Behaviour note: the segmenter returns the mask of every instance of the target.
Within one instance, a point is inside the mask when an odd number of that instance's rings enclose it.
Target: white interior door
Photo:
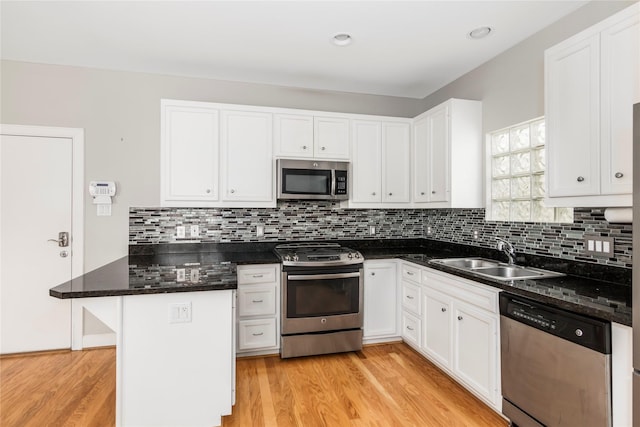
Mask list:
[[[72,224],[74,205],[73,195],[74,185],[73,138],[12,135],[5,134],[4,129],[0,139],[0,189],[1,193],[0,212],[0,354],[67,348],[71,345],[71,309],[70,300],[61,300],[49,296],[49,289],[71,279],[73,258],[72,243],[74,238]],[[60,232],[69,233],[68,246],[62,248],[57,242]]]

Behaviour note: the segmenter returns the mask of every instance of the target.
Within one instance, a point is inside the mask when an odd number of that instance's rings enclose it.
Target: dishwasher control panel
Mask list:
[[[500,292],[500,316],[514,320],[531,327],[605,354],[611,354],[611,323],[607,321],[590,317],[541,303],[522,296]]]

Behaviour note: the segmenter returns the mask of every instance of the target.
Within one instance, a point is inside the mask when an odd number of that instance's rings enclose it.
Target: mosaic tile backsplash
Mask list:
[[[495,248],[495,237],[507,238],[518,252],[630,268],[632,264],[632,224],[610,224],[604,218],[604,210],[600,208],[574,208],[574,224],[484,221],[485,209],[342,209],[337,202],[304,202],[280,202],[276,208],[130,208],[129,244],[144,244],[187,242],[268,242],[298,240],[352,239],[380,239],[425,238],[490,248]],[[615,238],[614,257],[607,258],[586,256],[583,251],[585,233]],[[190,225],[199,225],[200,238],[189,238]],[[176,226],[186,226],[186,238],[176,238]],[[256,237],[257,225],[264,225],[264,236]],[[370,226],[376,227],[375,235],[370,234]]]

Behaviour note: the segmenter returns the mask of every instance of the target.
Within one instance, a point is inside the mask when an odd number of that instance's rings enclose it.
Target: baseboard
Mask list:
[[[116,333],[105,333],[103,334],[95,334],[83,335],[82,341],[83,345],[83,349],[96,347],[115,346],[116,344]]]

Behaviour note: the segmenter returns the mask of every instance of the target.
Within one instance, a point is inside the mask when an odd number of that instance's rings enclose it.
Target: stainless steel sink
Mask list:
[[[450,258],[446,259],[440,259],[430,260],[431,263],[443,265],[463,271],[470,272],[482,276],[491,278],[497,280],[505,281],[529,279],[536,279],[565,276],[564,274],[536,268],[519,266],[481,258]]]

